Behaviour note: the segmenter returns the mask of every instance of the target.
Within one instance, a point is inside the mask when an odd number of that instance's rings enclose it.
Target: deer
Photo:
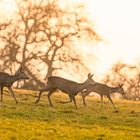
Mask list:
[[[118,93],[122,94],[124,97],[125,93],[122,87],[123,85],[124,84],[119,84],[119,86],[115,87],[111,87],[107,85],[100,83],[96,82],[96,84],[94,85],[89,85],[86,89],[81,92],[82,100],[83,98],[83,105],[86,106],[86,104],[85,99],[87,95],[88,95],[92,92],[94,92],[100,95],[101,99],[101,107],[103,107],[103,96],[106,96],[109,100],[113,106],[116,111],[116,106],[114,104],[112,99],[110,95],[113,93],[117,92]]]
[[[40,90],[38,98],[35,103],[38,103],[40,99],[42,93],[48,91],[48,92],[47,96],[49,101],[50,106],[53,107],[53,105],[51,101],[51,96],[57,89],[63,92],[64,93],[68,94],[70,100],[69,101],[61,102],[62,103],[69,103],[73,101],[76,109],[77,109],[77,106],[75,98],[76,95],[90,85],[94,85],[95,82],[94,81],[92,78],[93,77],[93,73],[91,76],[90,72],[87,77],[87,80],[82,83],[78,83],[74,81],[69,80],[58,76],[52,76],[48,77],[47,86],[44,88]]]
[[[0,99],[1,103],[3,99],[3,88],[6,87],[7,87],[9,91],[13,97],[17,105],[18,103],[18,102],[13,91],[12,86],[14,83],[15,82],[22,79],[29,79],[29,78],[24,72],[24,68],[23,67],[19,67],[21,68],[13,75],[11,75],[5,72],[0,72],[0,95],[1,93]]]

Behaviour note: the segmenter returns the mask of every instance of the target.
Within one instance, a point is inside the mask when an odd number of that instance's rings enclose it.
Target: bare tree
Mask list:
[[[5,29],[0,31],[0,39],[4,46],[0,50],[0,56],[3,66],[2,64],[1,70],[10,70],[12,74],[16,69],[16,65],[21,65],[26,68],[28,73],[33,78],[28,81],[28,84],[24,83],[24,86],[27,88],[32,86],[37,87],[37,86],[41,87],[45,86],[42,80],[47,80],[47,77],[51,76],[54,71],[65,70],[66,68],[77,69],[81,68],[86,69],[86,65],[83,62],[81,56],[78,51],[74,45],[75,40],[76,41],[84,40],[89,41],[93,40],[98,42],[100,39],[96,32],[94,31],[92,23],[82,14],[83,8],[82,10],[80,6],[63,8],[59,4],[59,0],[35,1],[31,0],[28,0],[17,3],[18,7],[18,12],[10,23]],[[12,67],[10,69],[6,66],[9,65]],[[34,80],[34,83],[30,82]],[[73,65],[73,67],[69,66]]]
[[[117,62],[112,68],[109,73],[105,76],[104,81],[106,83],[113,84],[111,85],[116,85],[121,82],[122,84],[123,82],[125,93],[126,93],[125,98],[128,99],[139,100],[140,98],[140,72],[139,68],[140,70],[140,66],[139,64],[134,66],[132,65],[125,64],[121,62]]]

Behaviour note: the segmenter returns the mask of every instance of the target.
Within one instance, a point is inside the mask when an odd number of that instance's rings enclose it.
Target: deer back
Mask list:
[[[52,76],[48,78],[47,86],[48,90],[56,89],[60,89],[60,90],[65,92],[67,93],[71,93],[75,94],[81,91],[91,84],[93,85],[94,83],[94,79],[93,81],[92,76],[94,75],[88,74],[88,76],[87,80],[83,83],[78,83],[70,80],[55,76]]]
[[[7,80],[9,79],[10,75],[9,74],[4,72],[0,72],[0,83],[2,83]]]
[[[78,85],[79,84],[75,82],[70,80],[55,76],[52,76],[48,78],[47,86],[49,90],[54,89],[60,89],[62,91],[66,92],[70,92],[74,90],[74,87],[75,89]]]

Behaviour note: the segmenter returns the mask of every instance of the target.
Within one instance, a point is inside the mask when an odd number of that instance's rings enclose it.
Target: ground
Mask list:
[[[4,101],[0,105],[0,140],[60,140],[120,140],[140,140],[140,101],[131,101],[119,99],[113,99],[115,104],[119,111],[115,113],[112,106],[106,98],[102,109],[100,103],[100,99],[96,97],[90,97],[86,98],[87,107],[83,106],[81,97],[79,94],[76,98],[78,107],[78,110],[76,110],[73,103],[63,104],[59,103],[59,101],[65,101],[69,99],[66,94],[56,92],[52,97],[52,100],[54,107],[50,107],[45,93],[42,95],[41,100],[38,104],[34,104],[38,94],[38,91],[20,90],[15,89],[15,94],[20,104],[15,104],[14,100],[8,93],[5,88]]]

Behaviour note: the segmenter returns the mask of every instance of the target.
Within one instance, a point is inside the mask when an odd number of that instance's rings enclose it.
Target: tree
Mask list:
[[[104,81],[106,83],[114,85],[119,85],[117,84],[123,83],[123,86],[125,90],[126,95],[125,96],[126,99],[140,100],[140,65],[136,65],[136,66],[126,64],[119,61],[115,64],[114,65],[108,74],[105,76]]]
[[[32,79],[28,83],[24,82],[24,86],[27,88],[31,88],[32,86],[37,87],[44,86],[44,81],[41,80],[47,80],[47,78],[53,74],[53,72],[60,70],[64,70],[68,71],[76,69],[85,69],[86,67],[82,60],[81,56],[79,52],[74,45],[74,42],[82,40],[91,41],[91,40],[98,41],[100,40],[98,34],[94,31],[92,23],[82,14],[82,6],[70,7],[65,8],[60,6],[59,0],[51,0],[45,1],[39,0],[35,1],[31,0],[24,0],[24,1],[17,3],[18,8],[18,12],[6,28],[0,31],[0,39],[3,44],[3,49],[1,47],[0,58],[3,63],[1,70],[9,70],[12,74],[17,69],[17,65],[21,65],[26,68],[26,70]]]

